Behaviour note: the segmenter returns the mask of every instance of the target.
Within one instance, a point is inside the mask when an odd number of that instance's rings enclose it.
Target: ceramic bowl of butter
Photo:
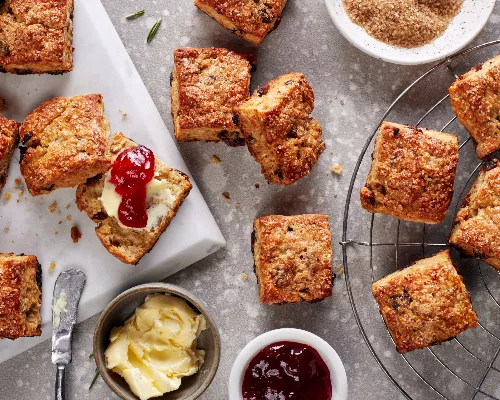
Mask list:
[[[205,305],[198,299],[187,291],[177,286],[163,283],[151,283],[134,287],[120,294],[108,305],[99,318],[94,334],[94,356],[100,373],[104,381],[122,400],[146,400],[151,398],[165,400],[195,400],[207,389],[214,377],[218,367],[220,358],[220,337],[214,322]]]

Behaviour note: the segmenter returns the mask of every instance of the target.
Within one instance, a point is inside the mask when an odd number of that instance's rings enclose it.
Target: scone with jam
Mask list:
[[[268,34],[277,27],[281,19],[282,12],[288,0],[195,0],[195,6],[202,10],[208,15],[227,29],[244,39],[258,46]]]
[[[16,74],[41,74],[45,73],[56,74],[64,73],[73,70],[73,59],[72,55],[73,49],[73,16],[74,0],[2,0],[0,4],[0,72],[8,72]]]
[[[466,197],[455,219],[449,241],[467,255],[475,257],[491,265],[500,271],[500,210],[498,206],[500,202],[500,164],[498,160],[494,159],[485,163],[476,180]]]
[[[171,109],[176,139],[182,141],[222,141],[231,146],[244,145],[244,139],[233,119],[233,108],[249,97],[251,65],[249,61],[250,56],[238,54],[223,48],[181,48],[174,51],[174,69],[172,73],[171,92]]]
[[[439,223],[444,219],[452,198],[454,183],[458,161],[458,141],[456,135],[388,122],[383,122],[379,129],[374,145],[373,160],[366,184],[360,191],[362,207],[371,212],[387,214],[400,219],[431,224]]]
[[[0,338],[16,339],[22,337],[41,336],[41,318],[40,313],[41,303],[42,269],[35,256],[7,254],[0,253]]]
[[[268,216],[255,219],[253,226],[254,230],[252,237],[252,248],[255,266],[255,272],[258,280],[259,294],[261,303],[276,304],[303,302],[315,302],[320,301],[332,295],[333,278],[332,271],[332,245],[330,228],[327,215],[308,215],[286,216],[278,215]]]
[[[252,155],[261,166],[262,172],[270,184],[289,185],[310,173],[325,148],[325,143],[321,140],[322,126],[310,115],[314,108],[314,94],[312,88],[304,75],[300,73],[287,73],[260,87],[254,92],[250,99],[235,108],[236,119],[244,135],[249,150]]]
[[[500,149],[500,55],[499,55],[477,66],[470,71],[458,78],[449,89],[450,99],[453,110],[461,124],[466,128],[476,144],[476,150],[477,154],[480,158],[484,158],[495,151]]]
[[[21,172],[25,180],[29,192],[34,196],[48,193],[58,188],[74,187],[92,177],[107,170],[110,164],[109,145],[110,134],[109,123],[104,114],[104,104],[101,94],[90,94],[76,97],[58,97],[43,103],[28,115],[21,125],[20,130]]]
[[[19,136],[19,123],[15,121],[9,120],[0,114],[0,191],[6,182],[8,170],[12,156],[17,144]]]
[[[470,300],[470,296],[450,257],[449,250],[445,250],[431,257],[421,260],[406,268],[395,272],[374,283],[372,287],[372,291],[381,313],[392,336],[398,351],[402,353],[435,345],[450,339],[469,328],[478,327],[478,321]]]
[[[76,194],[76,203],[80,211],[84,211],[98,225],[95,229],[98,238],[109,252],[124,263],[137,264],[143,256],[151,250],[174,217],[192,187],[188,177],[181,172],[170,168],[147,148],[136,143],[119,133],[114,137],[110,148],[113,161],[109,170],[105,173],[89,179],[85,183],[78,186]]]

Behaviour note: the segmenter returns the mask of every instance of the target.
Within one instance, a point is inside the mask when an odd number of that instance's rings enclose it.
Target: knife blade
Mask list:
[[[69,269],[60,273],[56,281],[53,292],[52,315],[53,328],[52,339],[52,362],[57,366],[56,387],[56,400],[62,400],[65,398],[64,385],[65,367],[71,362],[72,356],[72,338],[73,328],[76,322],[77,312],[79,301],[86,282],[86,276],[82,271],[74,269]]]

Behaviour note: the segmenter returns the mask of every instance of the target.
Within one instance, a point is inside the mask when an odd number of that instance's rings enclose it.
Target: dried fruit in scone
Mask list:
[[[0,253],[0,338],[4,338],[15,339],[20,337],[41,336],[41,318],[40,313],[41,303],[42,269],[35,256],[7,254]]]
[[[476,180],[465,198],[462,206],[455,219],[449,241],[467,255],[473,256],[491,265],[500,271],[500,163],[495,159],[485,163]]]
[[[9,165],[19,137],[19,123],[15,121],[7,119],[0,114],[0,190],[4,186],[6,182]]]
[[[306,215],[289,216],[275,215],[262,217],[255,220],[253,225],[252,248],[255,265],[255,271],[258,281],[260,302],[271,304],[275,303],[314,302],[322,300],[332,295],[332,245],[330,228],[327,215],[306,214]]]
[[[305,76],[300,73],[287,73],[260,87],[254,92],[250,99],[235,108],[237,121],[245,137],[249,151],[261,166],[264,175],[269,183],[284,185],[291,184],[310,173],[325,148],[325,143],[321,140],[322,132],[322,126],[310,115],[314,107],[314,93]]]
[[[450,250],[445,250],[431,257],[421,260],[406,268],[395,272],[374,283],[372,287],[372,291],[381,313],[391,334],[399,352],[403,353],[441,343],[454,337],[469,328],[478,327],[478,321],[470,300],[470,296],[450,257]]]
[[[43,103],[28,115],[21,125],[20,130],[21,172],[25,180],[29,192],[34,196],[48,193],[58,188],[73,187],[102,172],[106,171],[110,163],[109,145],[110,135],[109,123],[104,114],[104,104],[101,94],[90,94],[73,97],[58,97]]]
[[[71,71],[73,67],[73,60],[72,56],[73,48],[73,16],[74,0],[2,0],[0,4],[0,72],[8,72],[16,74],[41,74],[45,73],[58,74]]]
[[[189,193],[192,187],[188,177],[183,173],[177,170],[169,168],[163,161],[154,157],[154,178],[146,188],[149,193],[146,198],[148,215],[148,229],[137,229],[124,226],[119,220],[118,216],[108,214],[102,200],[103,196],[113,196],[115,189],[109,182],[110,176],[110,171],[87,180],[87,182],[78,186],[76,194],[76,202],[79,210],[86,212],[89,217],[97,223],[95,230],[98,237],[108,252],[123,262],[129,264],[137,264],[143,256],[151,250],[177,213],[180,206]],[[111,154],[114,161],[124,150],[137,148],[137,144],[120,133],[115,136],[111,146]],[[117,209],[113,209],[111,214],[116,213]],[[117,202],[123,200],[118,197]]]
[[[475,142],[476,146],[476,151],[479,157],[483,158],[497,150],[500,149],[500,55],[499,55],[477,66],[470,71],[458,78],[449,89],[450,99],[453,110],[461,124],[467,129]]]
[[[223,48],[181,48],[174,51],[174,69],[172,73],[171,92],[171,108],[176,139],[183,141],[222,141],[231,146],[244,145],[244,139],[233,119],[233,108],[249,97],[251,65],[249,61],[250,56],[238,54]]]
[[[371,168],[365,185],[360,192],[362,207],[371,212],[387,214],[401,219],[432,224],[439,223],[444,219],[453,195],[453,190],[458,160],[458,141],[456,135],[388,122],[383,122],[379,129],[375,142]]]
[[[281,15],[287,0],[195,0],[195,6],[202,10],[208,15],[227,29],[231,31],[240,37],[258,46],[266,36],[269,33],[277,27],[281,19]]]

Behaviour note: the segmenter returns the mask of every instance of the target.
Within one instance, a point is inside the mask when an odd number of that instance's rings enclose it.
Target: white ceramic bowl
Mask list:
[[[325,341],[319,337],[309,332],[299,329],[285,328],[271,331],[258,336],[246,345],[236,358],[231,371],[228,388],[229,390],[229,400],[242,400],[242,387],[244,375],[248,365],[255,355],[260,352],[263,348],[275,342],[286,341],[296,342],[306,344],[316,349],[330,370],[333,393],[331,397],[335,400],[346,400],[348,387],[346,373],[342,362],[333,348]]]
[[[359,49],[372,56],[385,61],[398,64],[414,65],[435,62],[459,51],[472,41],[480,32],[487,22],[494,8],[495,0],[464,0],[461,10],[450,24],[445,32],[433,42],[418,48],[408,49],[400,48],[383,43],[368,35],[365,30],[351,21],[344,10],[343,0],[325,0],[326,5],[332,19],[337,28],[346,39]]]

